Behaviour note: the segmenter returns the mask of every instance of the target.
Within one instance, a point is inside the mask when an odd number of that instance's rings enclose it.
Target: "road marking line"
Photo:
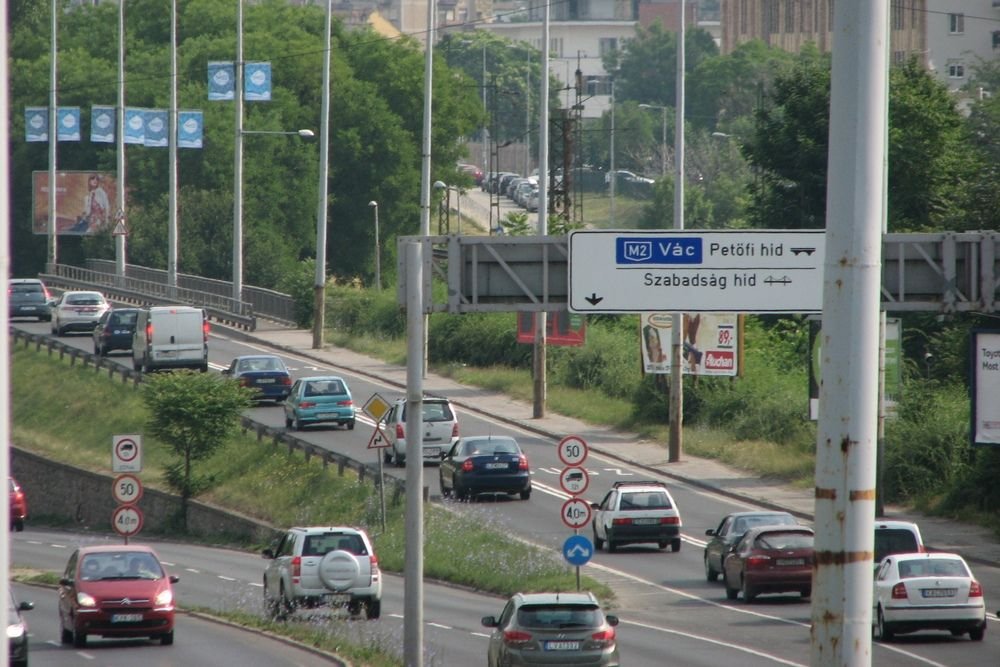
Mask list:
[[[51,547],[59,549],[66,549],[68,545],[56,544],[50,544]]]
[[[474,631],[469,633],[470,635],[480,637],[486,638],[488,639],[491,635],[484,633]]]
[[[235,578],[222,575],[216,575],[221,579],[227,581],[237,581],[237,579]]]
[[[263,588],[263,584],[261,583],[253,582],[249,582],[249,585],[255,587]]]
[[[196,574],[200,574],[200,571],[196,569],[192,568],[185,568],[184,567],[185,571]]]
[[[441,624],[434,622],[427,622],[427,625],[447,630],[449,630],[454,629],[452,628],[454,627]]]

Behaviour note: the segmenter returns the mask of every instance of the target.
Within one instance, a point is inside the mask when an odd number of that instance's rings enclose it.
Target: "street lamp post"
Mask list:
[[[660,110],[662,114],[661,158],[661,178],[665,178],[667,171],[667,115],[668,107],[660,105],[648,104],[643,103],[638,105],[641,108],[655,110]]]
[[[376,289],[380,291],[381,287],[380,248],[380,234],[379,225],[378,204],[376,200],[371,200],[368,205],[373,208],[374,214],[375,253],[375,275]]]

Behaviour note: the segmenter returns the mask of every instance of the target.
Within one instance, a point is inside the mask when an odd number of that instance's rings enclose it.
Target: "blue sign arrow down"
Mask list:
[[[581,566],[587,563],[591,558],[593,554],[593,545],[589,538],[583,535],[571,535],[564,543],[562,551],[565,559],[570,565],[577,566]]]

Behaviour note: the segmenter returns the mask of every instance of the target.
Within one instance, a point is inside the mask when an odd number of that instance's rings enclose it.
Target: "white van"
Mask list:
[[[133,366],[136,371],[148,372],[163,369],[187,368],[206,372],[208,368],[208,341],[209,325],[204,309],[187,306],[156,306],[140,309],[133,337]]]

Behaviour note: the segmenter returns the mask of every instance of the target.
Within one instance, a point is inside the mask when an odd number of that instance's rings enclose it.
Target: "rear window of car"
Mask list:
[[[424,422],[429,422],[454,421],[454,414],[449,403],[445,401],[429,401],[425,400],[422,405],[423,419]],[[406,403],[403,403],[403,408],[400,415],[400,419],[405,422],[406,416]]]
[[[667,494],[661,491],[636,491],[622,494],[620,505],[621,510],[671,509],[672,507],[670,500]]]
[[[875,531],[875,564],[879,563],[886,556],[901,553],[912,553],[920,551],[920,546],[915,535],[912,531],[901,528],[880,528]]]
[[[469,441],[465,443],[463,454],[471,456],[472,455],[515,454],[519,452],[517,446],[513,441],[484,439]]]
[[[15,283],[10,285],[10,292],[20,294],[37,293],[42,294],[44,291],[41,285],[36,283]]]
[[[136,323],[138,314],[135,312],[124,312],[114,313],[114,311],[110,317],[110,321],[112,324],[134,326]]]
[[[814,546],[814,537],[811,533],[791,532],[767,532],[757,537],[754,544],[755,548],[774,550],[786,549],[811,548]]]
[[[315,396],[340,395],[346,393],[343,383],[336,381],[312,381],[306,383],[304,394],[306,396]]]
[[[75,296],[71,295],[66,298],[66,304],[81,305],[99,305],[103,303],[103,298],[96,296],[86,295]]]
[[[524,605],[517,612],[517,624],[522,627],[529,628],[558,628],[591,627],[600,625],[603,621],[602,613],[598,607],[590,605],[576,605],[555,604],[551,605]]]
[[[969,572],[963,563],[957,560],[928,558],[916,560],[900,561],[898,565],[900,578],[908,578],[938,576],[944,576],[965,577],[969,576]]]
[[[323,556],[332,551],[341,550],[357,555],[368,555],[363,539],[359,535],[353,534],[331,533],[325,533],[321,535],[310,535],[305,537],[302,556]]]

